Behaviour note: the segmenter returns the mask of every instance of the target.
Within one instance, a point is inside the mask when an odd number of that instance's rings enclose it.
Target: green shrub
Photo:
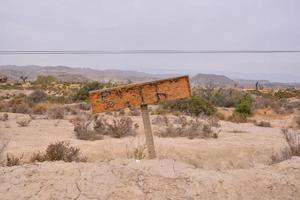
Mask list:
[[[193,95],[191,98],[177,101],[171,102],[164,104],[164,108],[169,109],[172,111],[179,111],[187,114],[199,116],[201,114],[211,115],[215,113],[216,112],[216,108],[208,101],[206,99],[199,95]]]
[[[239,101],[235,108],[235,110],[236,112],[248,115],[251,115],[252,113],[252,100],[250,96],[246,95],[242,97]]]
[[[95,82],[88,83],[81,88],[74,96],[74,100],[77,101],[87,101],[89,98],[89,92],[93,90],[97,90],[102,89],[106,86],[106,84],[98,82],[95,81]]]

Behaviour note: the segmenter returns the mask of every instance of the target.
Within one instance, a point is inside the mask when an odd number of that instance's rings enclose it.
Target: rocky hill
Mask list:
[[[194,85],[198,85],[203,86],[212,85],[210,84],[217,86],[234,86],[235,83],[236,82],[231,79],[223,75],[207,74],[202,74],[200,73],[195,76],[191,78],[191,83]]]

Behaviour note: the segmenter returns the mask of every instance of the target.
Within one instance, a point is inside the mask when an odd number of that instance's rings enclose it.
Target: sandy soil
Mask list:
[[[249,123],[243,124],[236,124],[228,122],[221,122],[221,132],[218,139],[195,139],[191,140],[186,138],[163,138],[155,137],[155,142],[157,153],[159,158],[176,159],[196,166],[205,169],[228,169],[247,168],[252,167],[256,164],[269,164],[273,162],[272,157],[280,158],[285,156],[281,154],[288,153],[287,143],[281,134],[279,127],[271,128],[264,128],[255,126]],[[0,122],[0,129],[5,138],[9,138],[10,141],[5,153],[16,155],[24,155],[24,159],[27,160],[35,153],[39,151],[44,151],[49,144],[58,141],[68,141],[73,145],[80,147],[83,155],[88,157],[88,161],[96,161],[111,160],[117,158],[127,158],[127,154],[135,147],[144,143],[142,122],[140,117],[133,117],[134,121],[140,124],[137,137],[130,137],[119,139],[115,139],[108,137],[103,140],[91,141],[77,140],[73,132],[73,125],[67,120],[45,120],[43,119],[33,120],[28,127],[18,127],[16,121],[21,119],[28,118],[28,115],[16,114],[9,114],[9,121],[5,122]],[[156,130],[157,126],[154,125],[152,129]]]
[[[116,160],[108,162],[86,163],[70,163],[58,162],[34,164],[27,165],[8,168],[0,168],[0,195],[1,199],[11,200],[18,199],[221,199],[229,199],[233,200],[248,199],[295,199],[299,199],[300,193],[300,157],[295,157],[290,160],[270,166],[261,166],[250,169],[246,169],[226,171],[217,171],[198,169],[191,165],[172,160],[144,160],[140,161],[130,160]]]
[[[152,160],[136,160],[128,159],[128,153],[135,147],[144,143],[143,130],[141,117],[132,117],[134,121],[140,125],[137,136],[118,139],[107,137],[103,140],[93,141],[77,140],[73,132],[73,126],[68,119],[62,120],[34,119],[27,127],[19,127],[16,122],[21,119],[29,118],[28,115],[9,113],[9,120],[5,122],[0,121],[0,136],[4,139],[10,139],[4,154],[22,155],[25,162],[29,160],[31,156],[39,151],[44,151],[49,144],[58,141],[69,141],[71,145],[80,147],[83,156],[88,158],[88,163],[73,163],[55,162],[35,163],[12,167],[0,167],[0,199],[130,199],[272,199],[287,199],[298,200],[300,195],[300,158],[296,157],[282,162],[290,152],[285,139],[280,132],[281,128],[289,125],[291,118],[269,118],[263,115],[257,119],[271,121],[273,128],[265,128],[256,126],[251,123],[238,124],[222,121],[220,134],[218,139],[161,138],[154,137],[158,159]],[[159,127],[154,125],[154,131]]]

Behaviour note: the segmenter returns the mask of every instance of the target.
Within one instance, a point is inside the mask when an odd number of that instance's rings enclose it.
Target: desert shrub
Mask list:
[[[255,124],[256,126],[265,127],[271,127],[271,123],[266,121],[259,121],[261,122],[256,122]]]
[[[153,120],[152,118],[152,122],[151,120],[152,124],[157,125],[163,125],[167,122],[165,121],[169,119],[165,116],[157,115],[159,116],[156,116]]]
[[[31,120],[32,119],[20,119],[22,120],[18,120],[17,123],[20,127],[26,127],[30,124]]]
[[[215,113],[216,111],[215,107],[208,101],[206,99],[199,95],[193,95],[191,98],[187,99],[170,102],[164,104],[164,108],[169,109],[172,111],[179,111],[188,114],[198,116],[202,114],[211,115]]]
[[[46,113],[48,108],[47,107],[46,105],[42,104],[38,104],[36,105],[32,108],[32,112],[35,114],[45,114]]]
[[[4,160],[3,155],[3,154],[9,142],[9,141],[2,138],[1,137],[0,144],[0,166],[3,165],[4,165],[3,158]]]
[[[117,118],[112,120],[112,123],[106,123],[106,134],[110,136],[115,138],[119,138],[127,136],[133,136],[136,134],[134,130],[133,129],[133,122],[131,118],[127,117],[120,117],[122,118]]]
[[[135,147],[134,147],[132,151],[128,151],[127,149],[126,155],[127,153],[127,158],[130,159],[141,160],[147,158],[148,154],[146,145],[139,145]]]
[[[235,111],[238,113],[249,115],[253,114],[252,113],[252,101],[251,97],[246,95],[247,96],[243,96],[239,101],[235,108]]]
[[[300,133],[298,133],[294,131],[286,129],[282,129],[282,132],[285,137],[286,140],[289,145],[289,146],[291,150],[292,155],[295,156],[300,156]]]
[[[104,139],[103,138],[103,134],[96,130],[91,130],[89,127],[92,121],[88,121],[84,119],[80,119],[82,120],[78,120],[74,125],[74,131],[77,138],[81,140],[87,140],[91,141]]]
[[[63,119],[64,117],[64,109],[61,107],[53,107],[49,109],[48,108],[47,114],[49,119]]]
[[[243,113],[233,112],[233,114],[228,118],[228,122],[229,121],[236,123],[245,123],[249,120],[247,120],[248,115]]]
[[[168,118],[164,116],[164,122],[165,124],[161,126],[159,130],[155,132],[156,135],[160,137],[187,137],[191,139],[196,138],[218,138],[218,132],[214,131],[209,123],[202,122],[197,119],[188,120],[183,116],[181,116],[176,122],[172,121]]]
[[[61,141],[63,142],[58,142],[48,145],[48,146],[45,153],[40,153],[35,154],[31,157],[31,161],[33,162],[38,161],[38,162],[51,161],[60,161],[71,162],[73,161],[78,162],[85,161],[85,158],[80,157],[80,149],[72,146],[67,142]]]
[[[74,96],[73,99],[76,101],[88,101],[89,97],[89,92],[93,90],[97,90],[102,89],[106,86],[108,86],[108,84],[106,84],[95,81],[96,82],[92,82],[88,83],[85,85],[80,89],[79,90]]]
[[[5,113],[1,116],[0,117],[0,121],[7,121],[9,116],[7,115],[9,114]]]
[[[57,81],[57,79],[53,76],[43,75],[39,75],[35,81],[33,83],[34,85],[38,85],[42,86],[39,88],[48,88],[46,87]]]
[[[34,92],[30,94],[27,98],[30,102],[35,103],[39,103],[46,100],[47,99],[47,95],[44,91],[40,90],[35,90]]]
[[[13,166],[17,166],[21,164],[21,161],[23,157],[23,155],[20,157],[15,157],[17,156],[7,154],[6,161],[6,166],[10,167]]]

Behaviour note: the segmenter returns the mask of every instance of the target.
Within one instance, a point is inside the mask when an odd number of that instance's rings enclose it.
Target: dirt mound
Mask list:
[[[33,164],[8,168],[0,168],[0,199],[109,199],[223,199],[298,199],[300,195],[300,157],[295,157],[290,160],[270,166],[257,166],[253,168],[227,171],[215,171],[198,169],[190,165],[172,160],[144,160],[140,161],[121,159],[114,160],[109,162],[87,163],[70,163],[58,162]]]

